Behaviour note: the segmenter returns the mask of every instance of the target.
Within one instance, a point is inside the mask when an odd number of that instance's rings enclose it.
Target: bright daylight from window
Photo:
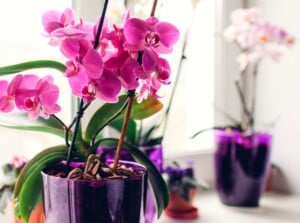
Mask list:
[[[173,57],[174,61],[172,61],[173,75],[177,73],[179,68],[179,78],[174,97],[173,105],[171,109],[164,142],[166,156],[171,156],[175,153],[187,153],[210,149],[213,147],[212,131],[208,131],[191,140],[190,137],[197,131],[214,126],[214,66],[215,61],[214,57],[215,41],[215,1],[205,0],[201,0],[195,8],[190,4],[181,5],[181,16],[178,15],[175,2],[169,1],[165,8],[172,10],[162,11],[162,17],[168,18],[181,27],[181,46],[177,47],[178,55],[182,54],[181,50],[186,40],[186,48],[184,54],[185,57],[180,68],[178,57]]]
[[[6,32],[2,32],[0,38],[0,64],[3,65],[38,59],[55,59],[60,60],[61,55],[58,50],[48,46],[47,39],[42,34],[43,28],[42,30],[41,17],[42,13],[50,8],[63,9],[72,5],[70,0],[49,0],[45,1],[27,0],[25,1],[11,0],[6,2],[5,3],[5,7],[0,7],[0,26],[2,30],[6,30]],[[42,148],[49,145],[52,145],[54,140],[61,140],[57,137],[44,134],[39,134],[31,132],[18,131],[1,128],[1,140],[0,142],[1,154],[5,153],[5,156],[1,155],[0,158],[0,162],[10,160],[13,156],[17,154],[31,157]],[[16,122],[15,118],[11,118],[11,115],[7,115],[2,113],[0,118],[0,122]],[[60,103],[70,103],[70,98],[68,93],[62,93],[60,99]],[[64,111],[59,115],[67,118],[71,111]],[[41,70],[38,72],[42,75],[49,74],[47,70]],[[64,84],[62,77],[61,80],[56,79],[60,84]],[[58,73],[57,77],[62,75]],[[71,106],[63,106],[68,108]],[[22,134],[22,138],[18,136]],[[54,72],[51,69],[51,74]]]

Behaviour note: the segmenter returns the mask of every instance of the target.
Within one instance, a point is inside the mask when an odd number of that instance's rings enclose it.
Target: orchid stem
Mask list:
[[[80,125],[81,118],[83,115],[83,109],[84,103],[82,99],[80,102],[80,103],[77,114],[76,119],[75,127],[74,131],[74,135],[73,135],[71,144],[69,148],[67,159],[67,165],[69,165],[71,160],[72,154],[75,149],[76,138],[77,136]]]
[[[105,0],[102,12],[102,15],[101,15],[97,31],[95,39],[94,48],[94,49],[98,48],[99,44],[99,41],[100,37],[104,22],[107,8],[108,6],[109,0]]]
[[[152,5],[152,9],[150,15],[150,16],[154,16],[155,14],[156,9],[158,0],[154,0]]]
[[[131,110],[135,95],[135,90],[129,90],[128,93],[128,102],[126,111],[121,131],[120,136],[117,147],[112,170],[115,172],[118,166],[118,165],[120,158],[123,144],[127,127],[131,112]]]
[[[70,129],[62,120],[55,115],[54,114],[50,116],[52,117],[52,118],[56,120],[59,124],[63,126],[65,133],[65,142],[68,147],[71,145],[69,145],[68,136]]]

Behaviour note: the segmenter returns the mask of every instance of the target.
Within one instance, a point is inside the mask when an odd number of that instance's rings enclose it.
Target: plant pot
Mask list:
[[[134,162],[120,161],[120,163],[139,171],[143,171],[143,174],[124,179],[87,180],[80,180],[56,177],[47,174],[48,169],[58,169],[67,167],[63,164],[56,164],[43,170],[42,172],[43,178],[43,196],[45,219],[45,223],[56,223],[60,222],[67,223],[85,223],[89,222],[122,223],[144,223],[144,209],[143,211],[145,183],[147,177],[145,167]],[[75,167],[77,164],[71,164]]]
[[[267,174],[270,168],[271,135],[267,133],[256,132],[251,135],[245,135],[239,131],[233,130],[218,129],[215,133],[216,143],[216,150],[214,154],[215,170],[215,183],[217,192],[222,202],[226,205],[244,207],[255,207],[259,206],[259,202],[261,195],[263,192]]]
[[[144,152],[157,168],[161,173],[163,170],[163,151],[162,144],[156,144],[158,145],[148,146],[141,146],[140,149]],[[152,223],[154,220],[156,213],[156,209],[154,197],[149,186],[146,188],[148,188],[146,192],[145,207],[145,223]],[[134,161],[133,157],[125,150],[122,150],[120,159],[130,161]],[[97,151],[97,153],[101,154],[103,152],[112,148],[114,147],[109,147],[105,146],[107,147],[99,147]],[[106,156],[109,159],[114,159],[114,151]]]
[[[197,189],[195,188],[190,188],[189,191],[189,198],[191,198],[187,201],[182,198],[176,190],[170,191],[170,200],[168,205],[164,212],[166,215],[172,218],[177,219],[195,219],[199,217],[198,210],[197,208],[192,205],[193,200],[197,193]]]

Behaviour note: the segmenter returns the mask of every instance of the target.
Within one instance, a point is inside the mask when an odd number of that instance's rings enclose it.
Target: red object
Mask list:
[[[272,190],[273,173],[273,171],[271,168],[268,174],[265,186],[265,192],[268,192]]]
[[[29,220],[29,223],[44,223],[45,221],[44,222],[44,217],[43,204],[41,203],[37,205],[31,213]],[[24,223],[24,222],[16,217],[15,218],[15,223]]]
[[[191,201],[189,201],[189,202],[181,198],[176,191],[171,191],[170,194],[170,200],[169,204],[165,210],[164,213],[168,216],[172,218],[179,219],[195,219],[199,217],[198,208],[194,207],[191,203]],[[195,192],[192,188],[190,192],[190,193],[194,195],[190,197],[194,197],[196,190]]]

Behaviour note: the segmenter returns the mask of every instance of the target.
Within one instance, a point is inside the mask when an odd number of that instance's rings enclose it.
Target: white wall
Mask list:
[[[299,39],[300,35],[300,12],[300,0],[248,0],[249,6],[257,6],[263,9],[266,17],[273,23],[277,24],[285,28],[296,37],[296,45],[284,55],[280,63],[277,64],[271,61],[264,61],[259,72],[258,105],[257,104],[258,119],[262,121],[268,122],[278,118],[275,126],[273,130],[274,135],[272,161],[280,167],[283,174],[276,178],[276,185],[279,189],[295,193],[300,195],[300,179],[299,175],[300,171],[300,118],[300,47]]]

